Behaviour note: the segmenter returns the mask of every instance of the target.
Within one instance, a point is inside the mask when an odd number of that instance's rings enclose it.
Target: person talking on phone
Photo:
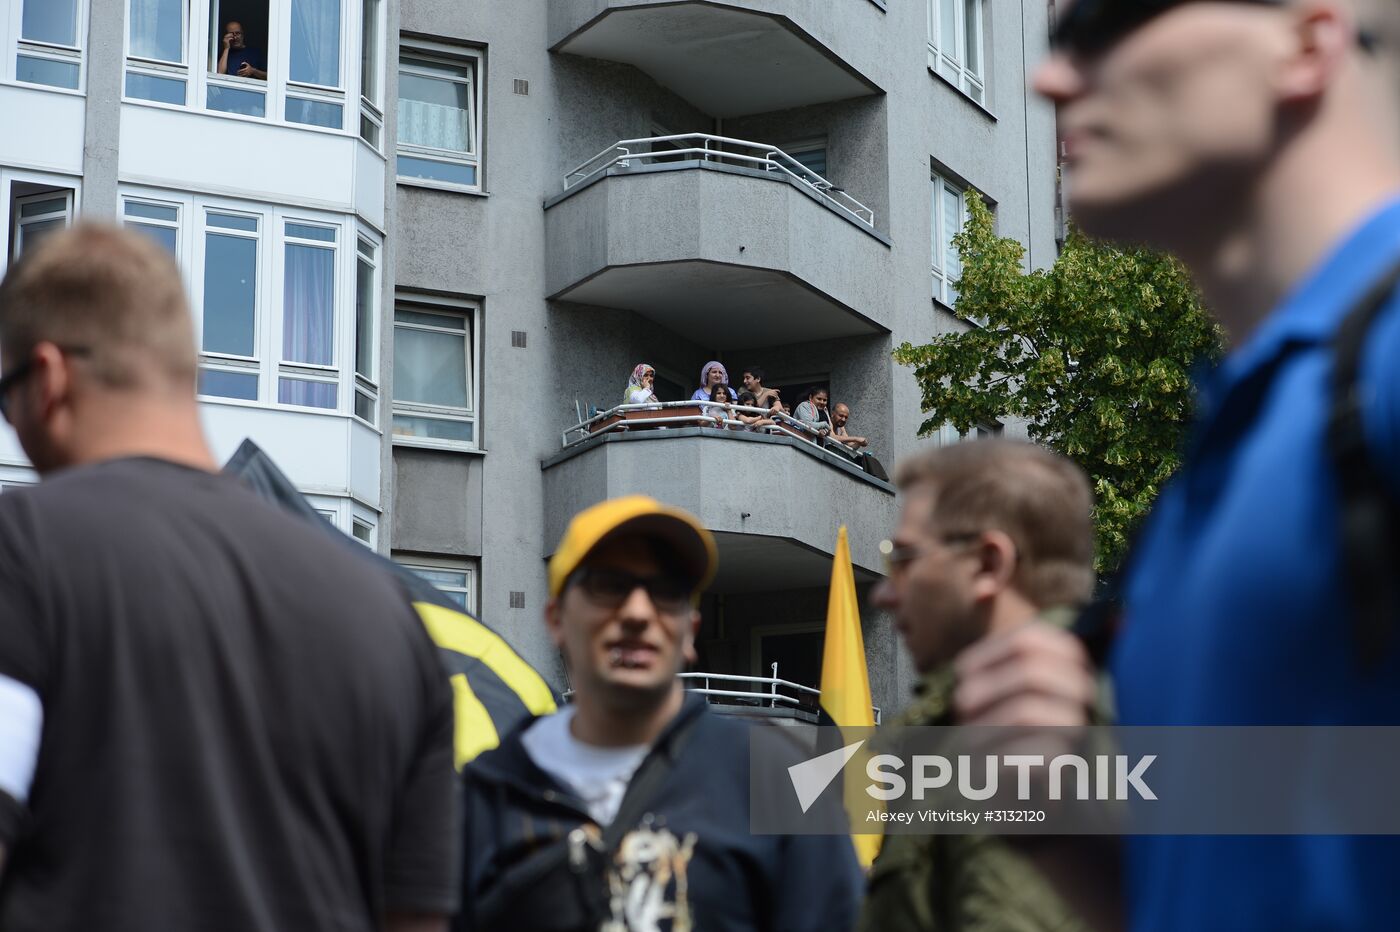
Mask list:
[[[265,51],[246,46],[244,28],[239,21],[229,21],[225,27],[221,42],[221,52],[216,70],[220,74],[229,74],[266,81],[267,76]]]

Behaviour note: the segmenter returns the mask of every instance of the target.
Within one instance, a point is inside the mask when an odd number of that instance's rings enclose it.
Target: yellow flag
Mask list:
[[[843,524],[839,532],[831,579],[822,664],[820,705],[835,724],[843,728],[860,727],[871,728],[875,725],[872,699],[847,532]],[[871,802],[862,791],[865,754],[861,754],[847,766],[846,796],[848,812],[867,812]],[[881,846],[882,836],[877,834],[853,834],[853,841],[862,866],[868,868],[874,860]],[[853,799],[853,789],[859,796]]]

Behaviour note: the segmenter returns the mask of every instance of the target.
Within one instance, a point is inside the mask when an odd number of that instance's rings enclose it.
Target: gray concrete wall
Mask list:
[[[812,551],[831,553],[841,524],[847,525],[853,564],[877,572],[884,566],[877,547],[893,525],[895,514],[893,491],[877,486],[855,467],[841,469],[794,447],[795,441],[752,434],[729,434],[700,427],[613,435],[594,442],[587,450],[544,468],[547,554],[552,551],[571,515],[608,497],[641,492],[692,511],[712,531],[749,534],[776,540],[790,540]],[[731,476],[727,481],[699,481],[701,476]],[[762,477],[756,484],[741,479]]]
[[[482,553],[482,491],[483,465],[481,457],[401,446],[395,450],[393,461],[392,539],[394,550],[457,556],[479,557]]]
[[[122,0],[91,0],[85,55],[86,61],[86,89],[83,166],[82,212],[89,217],[110,220],[117,215],[118,148],[120,137],[120,102],[123,84],[124,64],[125,4]]]

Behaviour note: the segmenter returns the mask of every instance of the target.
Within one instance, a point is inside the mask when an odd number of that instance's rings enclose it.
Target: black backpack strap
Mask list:
[[[1359,379],[1363,351],[1371,326],[1400,284],[1399,263],[1373,285],[1344,319],[1333,341],[1333,368],[1331,380],[1331,411],[1327,429],[1327,448],[1336,477],[1339,506],[1340,555],[1353,613],[1353,635],[1358,664],[1364,669],[1373,669],[1390,644],[1400,604],[1396,592],[1395,564],[1400,555],[1400,522],[1397,518],[1395,496],[1369,454],[1363,419],[1364,398]]]
[[[616,815],[604,830],[601,837],[601,850],[610,858],[617,850],[626,834],[642,820],[672,772],[679,757],[702,715],[692,713],[669,734],[664,746],[646,758],[629,783]]]

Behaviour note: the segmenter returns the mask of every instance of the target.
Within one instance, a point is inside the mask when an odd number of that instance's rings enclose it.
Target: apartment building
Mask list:
[[[676,424],[665,430],[588,430],[589,413],[619,404],[633,365],[650,363],[663,401],[690,397],[706,360],[721,360],[732,375],[758,364],[791,403],[803,385],[826,386],[887,466],[916,447],[921,414],[915,380],[889,359],[893,346],[972,324],[951,311],[958,263],[950,245],[973,189],[994,203],[1000,233],[1023,240],[1036,267],[1056,255],[1054,113],[1025,92],[1026,73],[1046,48],[1046,5],[1020,0],[7,0],[0,8],[0,200],[8,214],[0,239],[6,260],[79,215],[121,221],[156,238],[174,253],[187,280],[198,332],[204,421],[219,456],[253,437],[339,529],[424,573],[499,630],[561,690],[568,679],[542,628],[546,560],[573,512],[607,496],[642,491],[693,510],[720,539],[721,573],[704,603],[699,687],[787,698],[717,697],[798,716],[811,695],[770,679],[816,687],[831,560],[840,524],[848,527],[857,582],[864,592],[883,572],[878,546],[896,516],[894,489],[846,459],[798,438]],[[902,706],[912,679],[887,624],[866,608],[866,639],[877,706]],[[0,431],[0,487],[33,480],[12,433]],[[223,55],[230,22],[239,24],[243,49]]]

